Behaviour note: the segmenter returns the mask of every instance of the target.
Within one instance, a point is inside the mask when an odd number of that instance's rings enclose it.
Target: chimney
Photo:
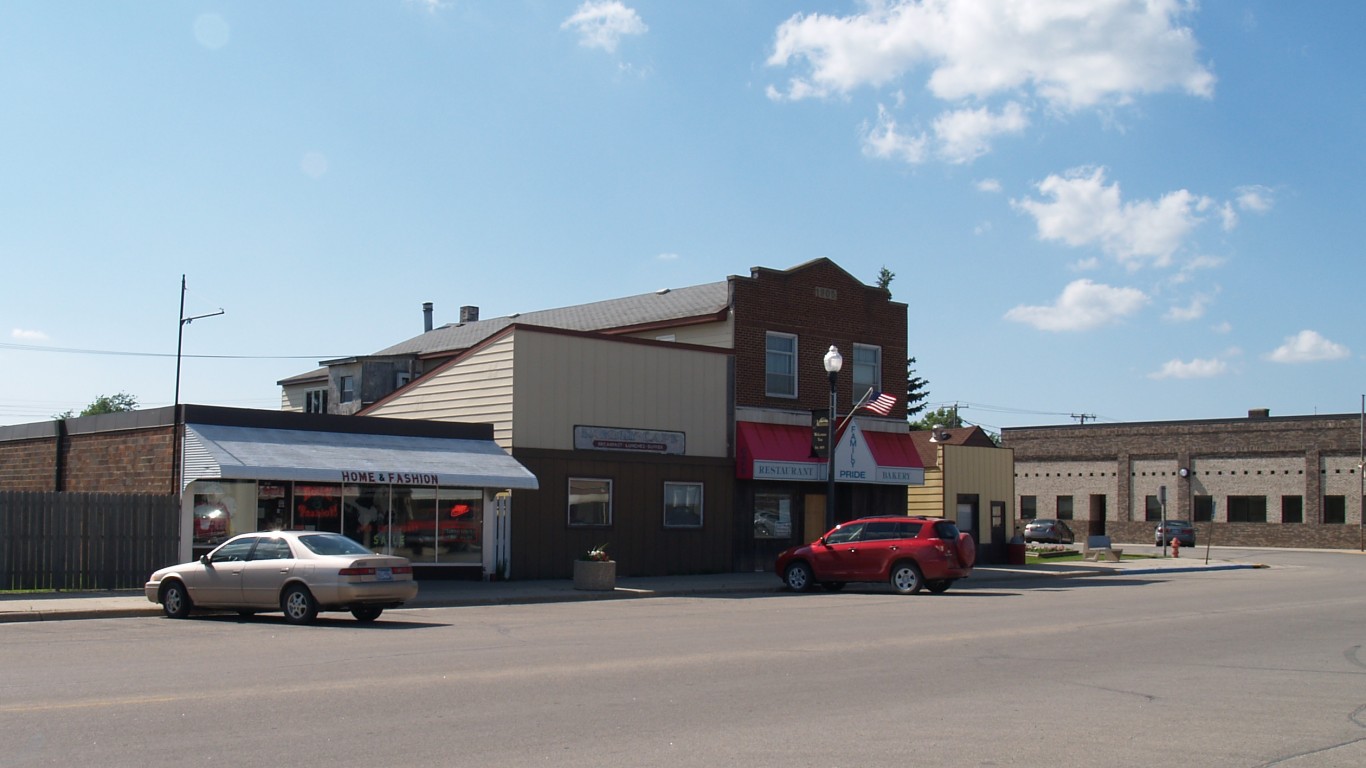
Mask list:
[[[479,320],[479,308],[476,306],[461,306],[459,313],[459,320],[461,324],[476,322]]]
[[[1249,409],[1248,414],[1248,419],[1265,419],[1270,417],[1270,413],[1269,409],[1263,408],[1259,408],[1257,409]]]
[[[424,332],[430,332],[433,328],[433,302],[423,302]]]

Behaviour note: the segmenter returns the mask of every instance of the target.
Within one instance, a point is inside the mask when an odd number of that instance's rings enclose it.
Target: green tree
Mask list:
[[[114,396],[101,395],[79,413],[78,416],[86,416],[131,411],[136,409],[138,404],[135,396],[124,392],[120,392]],[[54,415],[53,419],[62,419],[73,418],[76,414],[69,410],[63,413]]]
[[[963,423],[958,413],[958,407],[954,406],[940,408],[925,415],[922,419],[910,422],[910,429],[914,431],[927,431],[937,425],[947,428],[957,428],[962,427]]]
[[[880,270],[876,282],[877,287],[886,290],[890,293],[890,285],[896,275],[884,265]]]
[[[906,396],[907,410],[907,419],[924,410],[926,406],[923,401],[928,397],[928,381],[916,375],[914,367],[917,359],[913,357],[907,360],[907,392]]]

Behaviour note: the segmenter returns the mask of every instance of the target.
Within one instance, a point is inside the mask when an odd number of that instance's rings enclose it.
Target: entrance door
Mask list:
[[[1090,496],[1089,519],[1088,530],[1090,535],[1105,536],[1107,511],[1106,504],[1106,496],[1102,494],[1094,494]]]
[[[826,495],[807,494],[805,498],[803,534],[801,538],[802,543],[810,543],[827,532],[826,523]]]

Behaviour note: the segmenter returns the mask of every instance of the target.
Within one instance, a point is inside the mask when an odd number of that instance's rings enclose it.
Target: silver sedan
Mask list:
[[[398,607],[416,596],[418,588],[410,561],[403,557],[377,554],[349,538],[335,533],[303,531],[273,531],[237,535],[197,561],[156,570],[144,587],[147,600],[161,604],[168,618],[185,618],[194,608],[235,610],[244,615],[281,610],[289,623],[304,624],[313,621],[320,611],[349,611],[361,622],[374,622],[386,608]]]

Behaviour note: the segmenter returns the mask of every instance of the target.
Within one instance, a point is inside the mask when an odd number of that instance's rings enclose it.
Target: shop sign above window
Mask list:
[[[574,449],[579,450],[595,450],[636,452],[680,455],[685,453],[686,444],[685,433],[681,432],[575,425],[574,430]]]

